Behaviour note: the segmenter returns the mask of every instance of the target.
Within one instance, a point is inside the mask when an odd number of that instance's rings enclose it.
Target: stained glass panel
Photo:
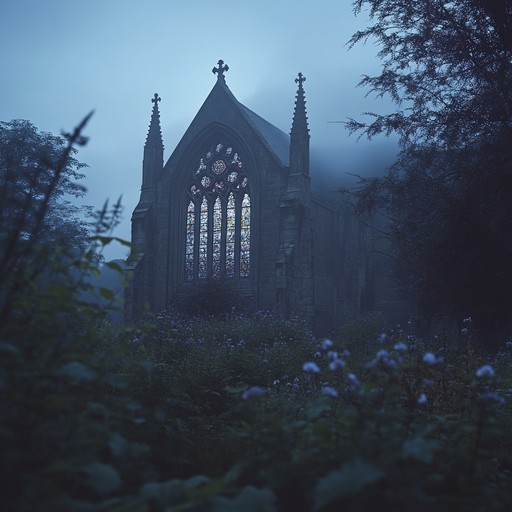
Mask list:
[[[241,235],[240,242],[240,277],[246,277],[249,275],[250,265],[250,198],[248,194],[245,194],[243,198],[241,211],[240,234]]]
[[[208,204],[205,196],[201,204],[200,215],[199,246],[198,269],[198,279],[205,279],[207,276],[207,253],[208,231]]]
[[[214,205],[213,212],[213,231],[212,233],[213,237],[212,244],[213,242],[212,263],[212,271],[213,277],[220,277],[221,269],[221,243],[222,221],[222,213],[221,202],[220,198],[217,198]]]
[[[236,227],[235,214],[235,201],[234,194],[230,193],[227,204],[227,208],[226,247],[226,277],[234,277],[235,261],[235,238],[236,236],[235,231]]]
[[[218,278],[224,276],[231,278],[249,276],[250,266],[250,210],[249,181],[244,170],[245,166],[238,152],[232,147],[224,143],[216,142],[196,163],[191,170],[190,175],[185,232],[185,261],[184,276],[187,281],[212,277]]]
[[[195,204],[190,200],[187,209],[186,232],[185,259],[185,280],[192,280],[194,277],[194,246],[195,238],[194,240],[195,230]]]

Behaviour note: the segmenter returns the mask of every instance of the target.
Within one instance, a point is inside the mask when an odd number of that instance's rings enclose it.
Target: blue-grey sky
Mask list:
[[[329,171],[328,186],[336,189],[346,173],[371,174],[381,172],[392,160],[395,145],[383,139],[368,142],[347,136],[342,124],[329,122],[360,116],[363,111],[389,111],[391,104],[365,97],[366,91],[356,86],[362,74],[378,72],[377,48],[370,44],[347,51],[346,42],[354,31],[366,26],[365,16],[355,17],[349,0],[89,0],[0,0],[0,120],[28,119],[41,130],[56,133],[72,129],[92,108],[96,111],[85,133],[90,139],[77,158],[90,166],[83,184],[89,189],[84,203],[100,208],[105,199],[115,200],[122,194],[125,209],[123,222],[114,234],[126,239],[130,238],[130,217],[140,191],[142,153],[151,113],[151,98],[156,91],[161,96],[160,109],[166,161],[216,81],[211,69],[221,58],[231,67],[226,76],[227,84],[239,101],[286,132],[290,129],[296,89],[295,78],[300,70],[307,78],[305,87],[311,138],[313,165]],[[124,256],[125,248],[110,248],[105,254],[107,258]]]

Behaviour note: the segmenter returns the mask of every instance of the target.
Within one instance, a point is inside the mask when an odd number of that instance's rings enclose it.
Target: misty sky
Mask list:
[[[128,240],[130,236],[130,218],[139,196],[143,147],[150,119],[152,95],[157,91],[161,97],[160,108],[166,161],[213,86],[217,77],[210,71],[220,58],[231,67],[226,76],[227,84],[239,101],[287,133],[290,129],[296,89],[295,78],[300,70],[307,78],[305,88],[311,136],[312,165],[328,172],[327,186],[335,189],[347,173],[380,174],[392,160],[396,148],[392,142],[382,138],[369,143],[354,136],[348,137],[342,124],[331,122],[353,117],[360,118],[364,111],[386,112],[394,108],[388,103],[365,97],[366,91],[356,86],[362,74],[378,72],[377,48],[371,44],[348,51],[345,44],[353,32],[366,26],[365,16],[354,17],[350,0],[87,0],[0,0],[0,120],[28,119],[41,130],[57,134],[64,130],[70,131],[92,108],[95,113],[85,133],[91,141],[79,151],[78,159],[88,164],[87,178],[83,183],[89,190],[84,202],[98,209],[107,198],[114,201],[122,194],[125,209],[123,222],[114,234]],[[107,258],[125,256],[125,250],[118,247],[105,252]]]

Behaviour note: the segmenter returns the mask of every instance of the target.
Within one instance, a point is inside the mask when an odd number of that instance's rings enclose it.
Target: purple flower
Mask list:
[[[399,351],[407,351],[408,348],[406,344],[402,342],[398,342],[400,343],[396,343],[393,347],[394,350]]]
[[[313,362],[307,362],[303,364],[303,371],[309,373],[318,373],[321,371],[320,370],[317,364]]]
[[[418,398],[417,401],[418,404],[422,405],[426,404],[428,400],[427,401],[427,396],[423,393],[421,393]]]
[[[355,374],[351,373],[347,374],[347,379],[349,382],[349,384],[347,388],[349,392],[356,392],[360,390],[361,386],[361,385],[358,379]]]

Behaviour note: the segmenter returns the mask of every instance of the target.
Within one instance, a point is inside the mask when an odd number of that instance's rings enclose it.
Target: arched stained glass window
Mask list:
[[[220,277],[221,271],[221,244],[222,222],[222,212],[220,196],[216,198],[214,205],[213,212],[213,238],[212,243],[213,247],[212,256],[212,275],[216,278]]]
[[[230,193],[227,204],[226,217],[226,277],[234,277],[235,273],[235,257],[236,235],[236,208],[234,194]]]
[[[240,247],[240,277],[246,277],[249,275],[250,265],[250,198],[248,194],[244,194],[242,202],[241,215],[241,225],[240,230],[241,234]]]
[[[193,201],[189,201],[187,209],[186,234],[185,255],[185,279],[190,280],[194,278],[194,256],[195,234],[195,206]]]
[[[199,243],[198,266],[198,277],[202,279],[207,277],[207,259],[208,237],[208,203],[206,197],[203,197],[201,204],[200,212],[199,225]]]
[[[251,210],[249,183],[244,164],[238,152],[231,146],[217,142],[197,163],[192,171],[188,189],[185,232],[185,266],[184,277],[186,281],[201,280],[209,277],[246,278],[250,276],[250,262],[251,232],[250,228]]]

